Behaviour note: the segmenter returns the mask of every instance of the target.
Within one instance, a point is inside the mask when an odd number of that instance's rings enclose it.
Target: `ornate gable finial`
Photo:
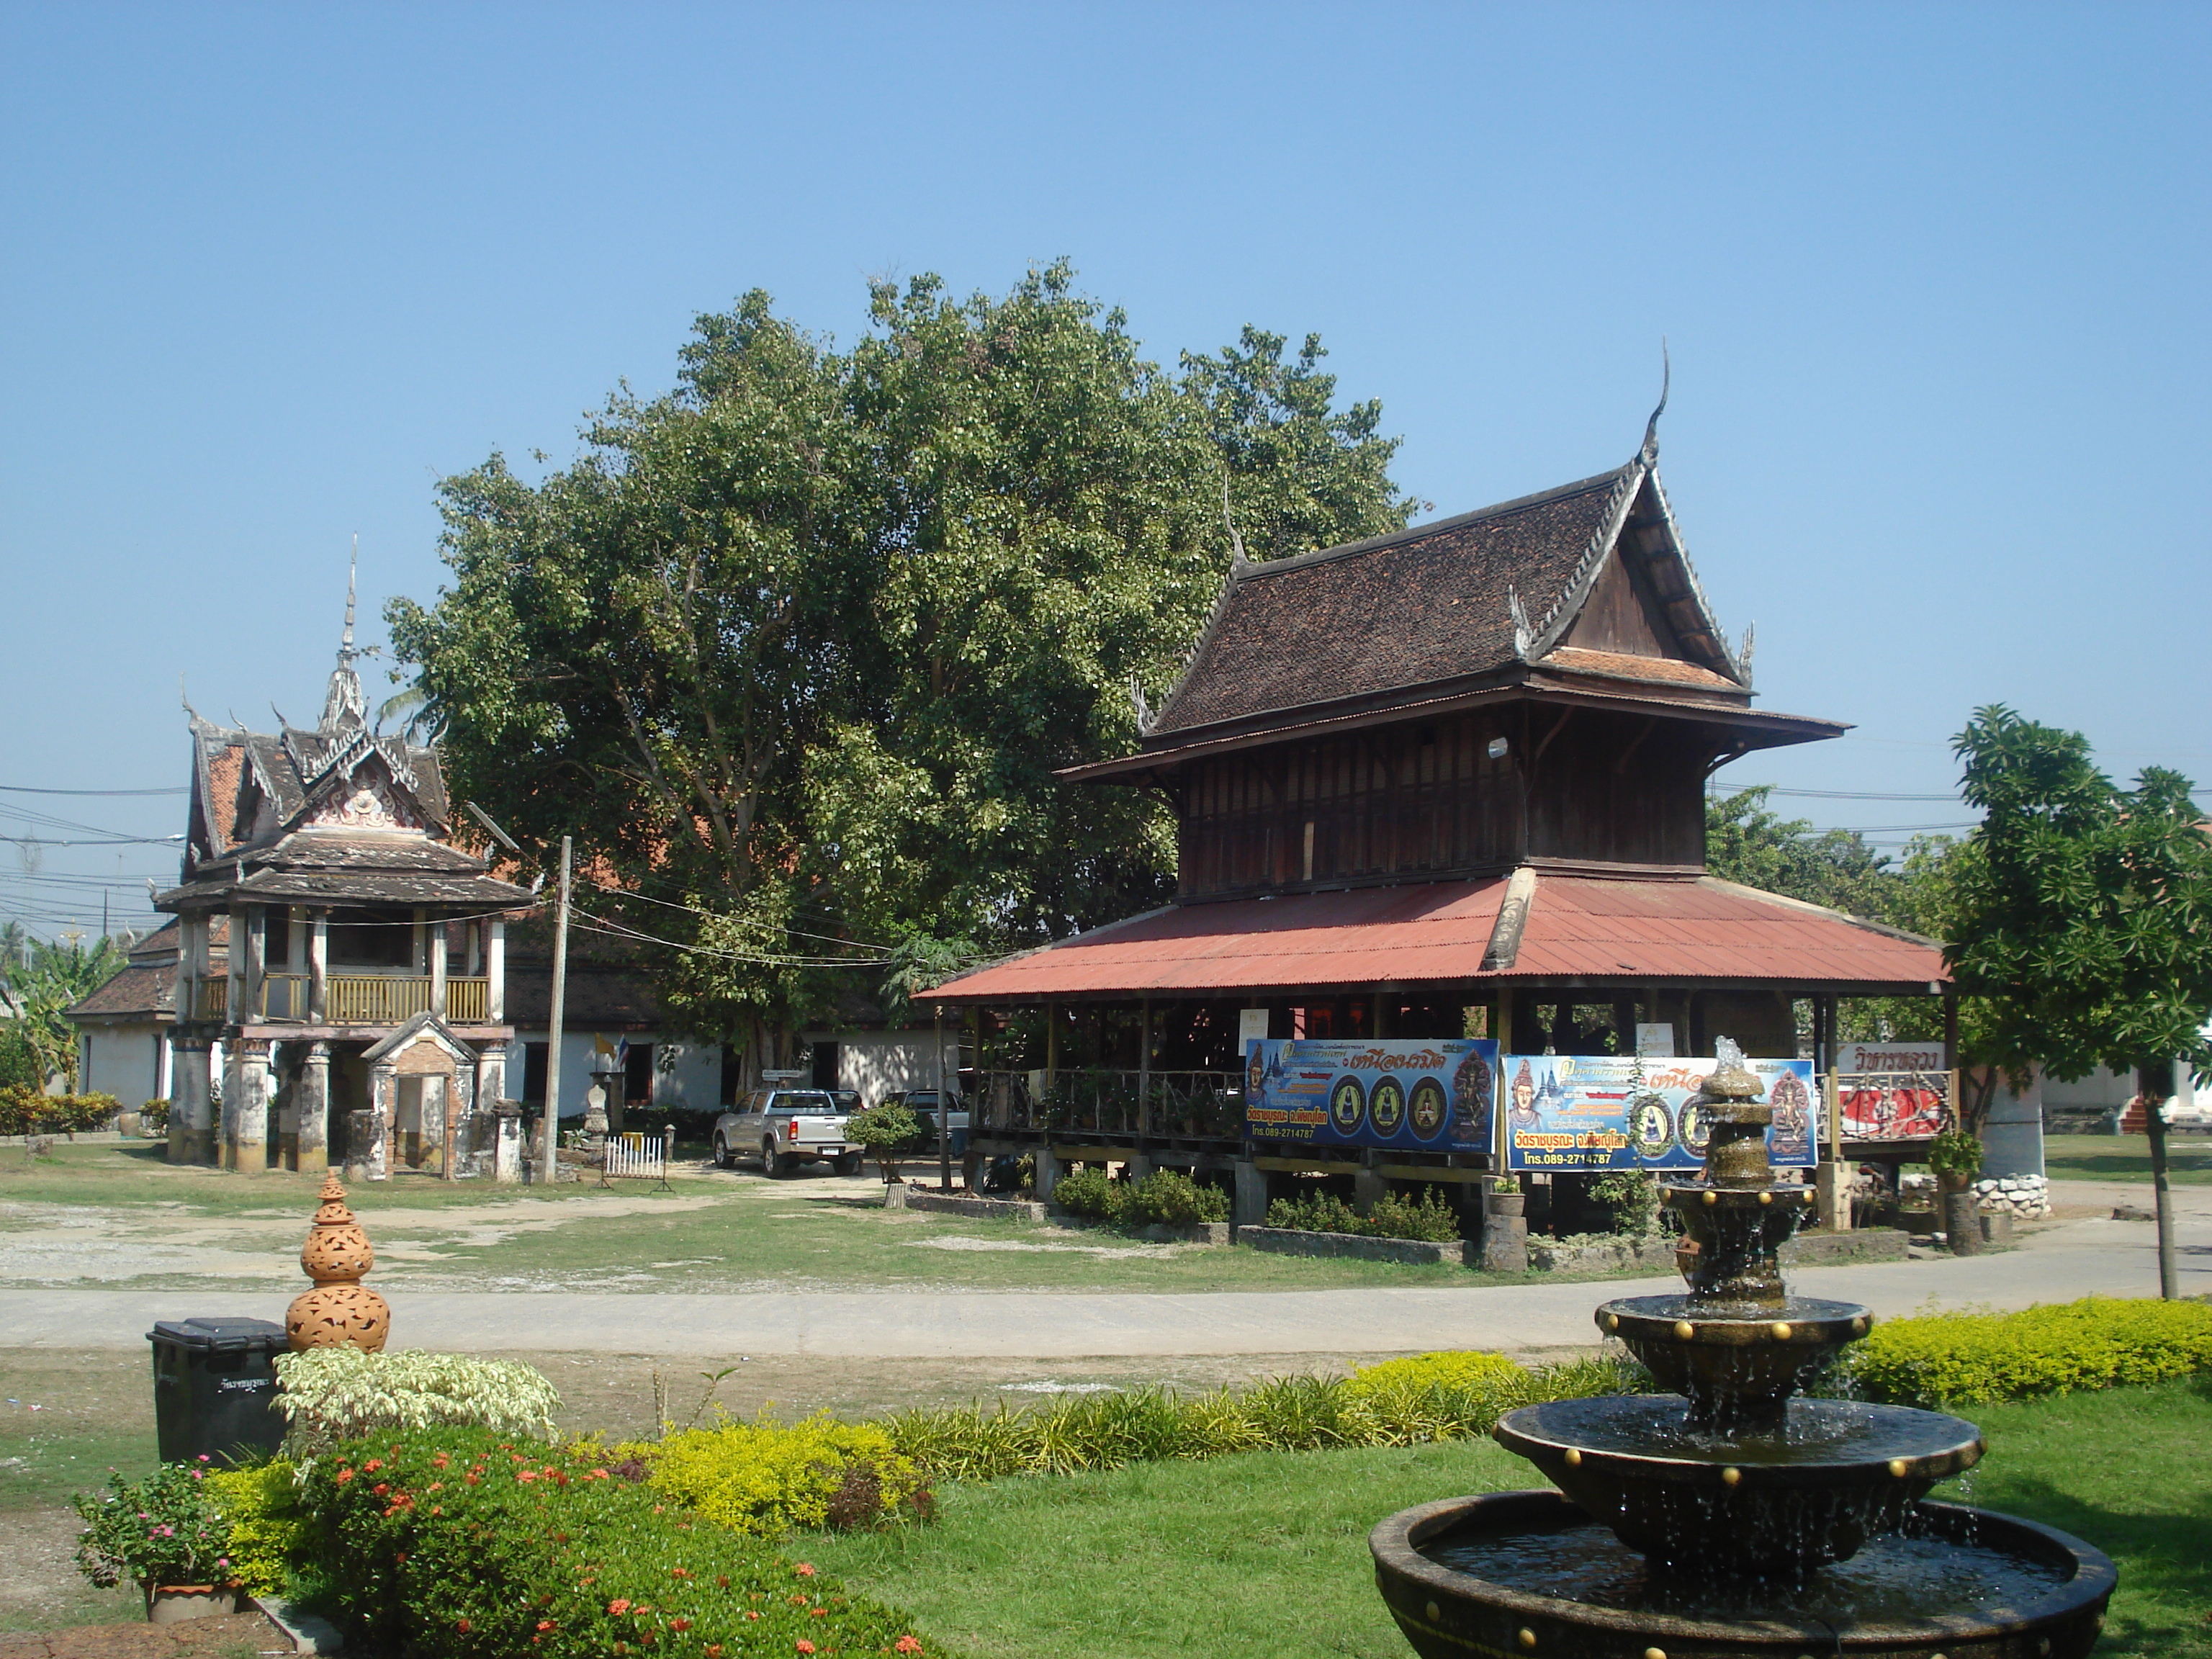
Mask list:
[[[1666,406],[1671,383],[1671,364],[1666,339],[1662,336],[1662,387],[1661,398],[1648,420],[1647,428],[1639,453],[1639,459],[1647,466],[1655,465],[1658,451],[1656,431],[1659,420]]]
[[[1742,683],[1747,686],[1751,684],[1753,675],[1753,660],[1755,644],[1755,621],[1747,623],[1736,656]]]
[[[1133,708],[1140,738],[1149,736],[1155,720],[1155,716],[1144,691],[1139,677],[1133,672],[1129,681],[1129,691]]]
[[[358,538],[356,534],[349,562],[348,594],[343,629],[336,667],[331,676],[319,730],[325,738],[333,739],[366,729],[368,714],[365,694],[353,665],[357,654],[354,643]]]
[[[1516,659],[1526,660],[1534,639],[1534,631],[1516,588],[1508,581],[1508,605],[1513,629],[1513,647]]]

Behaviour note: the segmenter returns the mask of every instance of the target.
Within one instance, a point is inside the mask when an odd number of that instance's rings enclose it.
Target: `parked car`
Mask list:
[[[829,1091],[775,1087],[754,1091],[734,1109],[718,1116],[714,1128],[714,1156],[720,1168],[733,1168],[740,1158],[759,1158],[765,1173],[778,1179],[791,1176],[808,1160],[828,1160],[839,1176],[858,1175],[862,1168],[862,1152],[848,1145],[847,1113]]]
[[[937,1122],[939,1107],[939,1091],[933,1089],[899,1091],[886,1096],[882,1104],[903,1104],[921,1127],[921,1137],[908,1156],[934,1157],[939,1154]],[[951,1156],[957,1160],[963,1157],[968,1148],[970,1122],[969,1111],[959,1095],[946,1090],[951,1106],[945,1115],[951,1138]]]

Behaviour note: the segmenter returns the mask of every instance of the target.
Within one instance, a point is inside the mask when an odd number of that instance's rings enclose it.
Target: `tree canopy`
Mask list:
[[[104,937],[88,944],[82,936],[71,935],[52,942],[28,939],[17,931],[0,963],[0,983],[17,1009],[16,1018],[0,1023],[0,1084],[24,1084],[43,1088],[51,1076],[60,1075],[73,1093],[79,1082],[77,1030],[65,1012],[127,964],[129,939]]]
[[[936,277],[870,287],[868,330],[846,351],[781,317],[761,292],[696,322],[673,392],[653,399],[618,393],[588,426],[583,454],[532,484],[496,456],[440,487],[451,582],[431,607],[399,600],[386,613],[457,798],[477,799],[528,847],[576,836],[589,897],[592,878],[668,904],[636,927],[681,947],[667,981],[678,1017],[703,1034],[797,1024],[834,999],[949,955],[1036,945],[1160,901],[1173,888],[1173,826],[1161,802],[1136,790],[1070,791],[1052,772],[1134,745],[1131,684],[1164,693],[1216,596],[1237,535],[1255,556],[1276,556],[1403,527],[1415,505],[1393,487],[1375,403],[1339,409],[1316,337],[1286,362],[1285,337],[1251,329],[1216,356],[1184,354],[1173,373],[1145,358],[1122,314],[1082,295],[1060,264],[1031,273],[1006,295],[952,299]]]

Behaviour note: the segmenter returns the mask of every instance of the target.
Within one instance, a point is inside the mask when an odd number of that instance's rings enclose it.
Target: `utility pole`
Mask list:
[[[570,900],[572,844],[570,836],[563,836],[562,842],[553,963],[544,1109],[538,1179],[548,1185],[553,1182],[557,1163],[558,1091],[560,1084]]]
[[[951,1192],[951,1158],[950,1151],[951,1102],[946,1089],[944,1048],[944,1023],[943,1005],[939,1003],[935,1006],[934,1044],[937,1100],[936,1121],[939,1146],[940,1192]]]

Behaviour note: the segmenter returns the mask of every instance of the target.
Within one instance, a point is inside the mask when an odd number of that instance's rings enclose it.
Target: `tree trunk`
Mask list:
[[[2179,1298],[2178,1267],[2173,1230],[2166,1132],[2161,1112],[2162,1098],[2151,1088],[2144,1088],[2139,1097],[2144,1106],[2153,1176],[2160,1297],[2172,1301]]]

